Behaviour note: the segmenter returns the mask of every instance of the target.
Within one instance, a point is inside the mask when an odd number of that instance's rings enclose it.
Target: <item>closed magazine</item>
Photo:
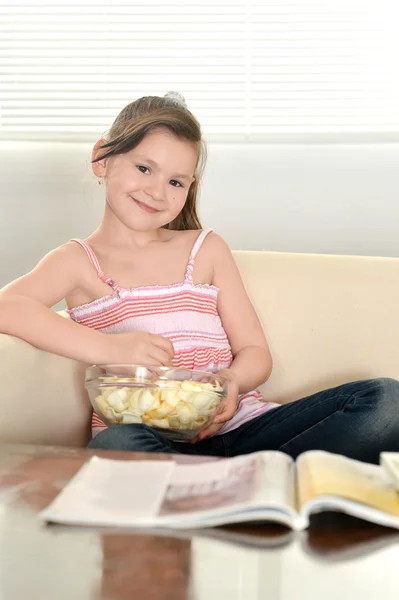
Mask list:
[[[374,523],[399,529],[399,495],[390,477],[381,466],[368,464],[323,451],[311,451],[304,453],[295,461],[286,454],[276,451],[265,451],[232,458],[183,465],[171,460],[121,461],[92,457],[70,481],[49,506],[40,513],[40,518],[48,522],[76,525],[117,527],[189,529],[250,522],[275,522],[297,530],[307,529],[311,514],[327,511],[340,511]]]

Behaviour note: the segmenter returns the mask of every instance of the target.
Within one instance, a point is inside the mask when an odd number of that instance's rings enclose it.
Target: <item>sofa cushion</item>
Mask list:
[[[79,446],[86,445],[90,435],[90,423],[91,407],[84,386],[84,365],[72,360],[41,351],[20,339],[5,335],[0,335],[0,379],[1,383],[0,400],[1,415],[0,420],[0,442],[48,444]]]

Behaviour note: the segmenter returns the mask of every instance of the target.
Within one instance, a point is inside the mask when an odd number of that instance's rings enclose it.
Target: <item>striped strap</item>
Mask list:
[[[213,231],[213,229],[209,228],[202,231],[200,235],[198,236],[192,249],[186,271],[185,279],[185,283],[193,284],[193,279],[192,277],[195,261],[196,256],[201,247],[203,242],[207,235]]]
[[[96,270],[98,276],[102,281],[113,289],[119,294],[121,289],[112,279],[107,277],[101,269],[100,265],[96,256],[92,249],[84,241],[77,239],[69,240],[78,243],[85,251],[91,263]]]

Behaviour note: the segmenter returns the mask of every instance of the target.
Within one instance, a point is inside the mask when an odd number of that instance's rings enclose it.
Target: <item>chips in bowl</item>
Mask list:
[[[95,365],[86,370],[86,385],[93,408],[106,425],[129,424],[144,424],[158,430],[166,437],[174,441],[186,441],[194,437],[209,421],[226,395],[227,389],[227,380],[214,373],[183,369],[175,369],[167,367],[146,367],[134,365]]]

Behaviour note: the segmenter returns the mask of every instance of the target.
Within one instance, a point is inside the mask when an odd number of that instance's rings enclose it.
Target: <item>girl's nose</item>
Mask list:
[[[159,180],[154,178],[149,184],[146,189],[146,193],[154,199],[154,200],[159,201],[163,199],[164,194],[164,190],[162,181]]]

